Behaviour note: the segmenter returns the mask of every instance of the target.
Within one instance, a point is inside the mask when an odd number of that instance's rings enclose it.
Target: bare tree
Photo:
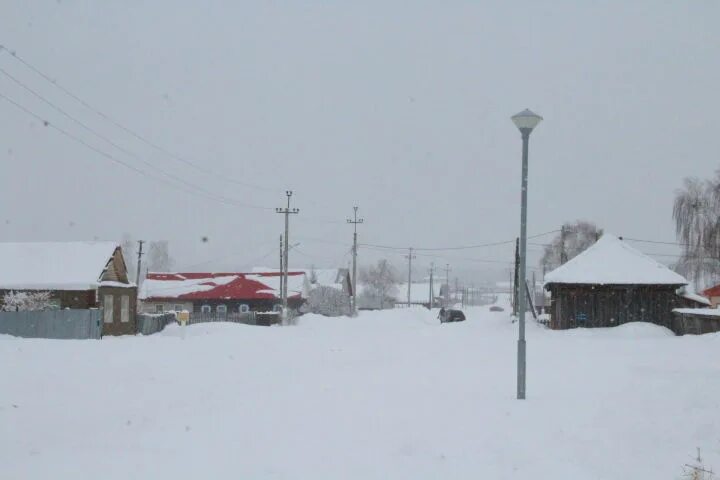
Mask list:
[[[700,180],[696,178],[685,178],[683,188],[676,190],[673,208],[673,218],[676,228],[676,235],[683,248],[683,255],[676,265],[676,270],[686,276],[692,279],[696,289],[700,289],[704,286],[716,282],[720,273],[720,205],[720,171],[718,171],[715,178],[711,180]]]
[[[392,297],[396,291],[396,286],[399,282],[397,273],[394,267],[385,259],[380,259],[376,265],[361,269],[360,274],[360,282],[366,285],[367,289],[363,292],[363,296],[375,299],[381,309],[385,308],[385,304],[392,302]]]
[[[546,247],[540,262],[541,266],[547,271],[553,270],[561,265],[561,259],[564,251],[566,261],[571,259],[581,253],[596,242],[602,234],[603,230],[597,227],[594,223],[586,221],[579,220],[573,223],[568,222],[563,225],[564,234],[559,232]]]

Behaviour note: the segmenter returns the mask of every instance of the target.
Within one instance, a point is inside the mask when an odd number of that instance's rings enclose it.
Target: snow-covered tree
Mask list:
[[[574,223],[566,223],[563,225],[564,235],[562,232],[557,234],[550,244],[546,246],[543,256],[540,262],[545,271],[550,271],[560,266],[562,263],[564,251],[565,262],[570,260],[585,250],[596,242],[603,232],[593,223],[579,220]]]
[[[324,286],[317,286],[310,291],[307,302],[301,308],[301,312],[306,313],[314,313],[332,317],[350,315],[350,300],[349,295],[335,288]]]
[[[137,244],[129,233],[124,233],[121,243],[121,247],[128,273],[128,277],[134,280],[136,275],[136,267]]]
[[[54,307],[50,292],[46,291],[29,292],[17,291],[9,291],[3,295],[3,301],[2,310],[7,311],[28,311],[45,310]]]
[[[169,246],[167,241],[151,241],[149,245],[146,264],[148,271],[155,272],[170,272],[174,264],[174,261],[169,253]]]
[[[367,300],[375,300],[375,302],[382,310],[386,304],[391,304],[393,296],[397,290],[398,276],[396,271],[392,265],[385,259],[380,259],[376,265],[361,269],[360,274],[360,282],[368,287],[358,296]]]
[[[720,169],[713,180],[700,180],[696,178],[685,178],[683,188],[676,191],[673,209],[673,218],[676,228],[676,236],[682,245],[683,253],[681,258],[676,265],[676,271],[692,279],[696,289],[701,289],[718,281],[720,277]]]

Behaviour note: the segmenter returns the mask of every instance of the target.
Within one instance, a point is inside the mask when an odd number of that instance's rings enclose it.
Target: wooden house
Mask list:
[[[550,317],[550,327],[556,329],[564,329],[576,327],[608,327],[636,321],[649,322],[671,328],[673,321],[673,309],[687,305],[693,300],[682,296],[687,279],[632,247],[622,240],[610,234],[606,234],[593,245],[576,257],[545,276],[545,288],[551,292]]]
[[[50,308],[63,309],[80,309],[103,308],[103,335],[135,334],[136,325],[137,288],[128,278],[126,266],[120,245],[114,242],[9,242],[0,244],[0,307],[5,295],[11,292],[33,292],[44,291],[50,294]]]
[[[218,316],[237,313],[281,311],[280,279],[282,273],[275,271],[270,272],[238,273],[148,273],[142,285],[139,295],[144,313],[161,313],[169,311],[186,311],[196,314]],[[305,302],[310,287],[304,271],[291,271],[288,275],[288,308],[296,310]]]

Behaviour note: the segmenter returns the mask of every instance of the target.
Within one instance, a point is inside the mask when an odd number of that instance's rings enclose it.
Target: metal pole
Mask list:
[[[283,258],[284,258],[283,235],[280,235],[280,240],[279,247],[280,245],[279,256],[279,263],[280,269],[279,267],[280,281],[280,294],[282,298],[284,281],[284,262]]]
[[[527,200],[528,166],[528,146],[531,129],[521,129],[523,145],[522,158],[521,203],[521,208],[519,262],[519,282],[522,286],[526,284],[526,259],[527,237]],[[526,399],[526,354],[525,321],[526,302],[524,302],[521,295],[518,304],[519,326],[518,353],[517,390],[517,399]]]
[[[449,291],[450,286],[449,281],[449,276],[450,268],[449,264],[446,264],[446,280],[445,301],[445,305],[446,309],[449,305],[449,298],[450,300]]]

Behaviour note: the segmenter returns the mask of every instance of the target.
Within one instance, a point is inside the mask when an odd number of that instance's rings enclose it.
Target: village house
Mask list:
[[[140,289],[140,297],[143,313],[161,313],[169,311],[187,311],[194,314],[215,315],[224,315],[236,313],[281,311],[282,307],[280,284],[282,276],[280,272],[227,273],[148,273]],[[310,286],[305,272],[299,271],[288,272],[288,308],[296,310],[306,301]]]
[[[102,335],[135,334],[136,323],[137,288],[128,278],[126,266],[121,247],[115,242],[9,242],[0,244],[0,307],[6,294],[21,292],[48,292],[50,297],[49,308],[60,309],[103,309]]]
[[[712,308],[717,308],[720,303],[720,285],[716,285],[707,289],[702,292],[705,297],[709,300]]]
[[[352,296],[353,287],[349,268],[329,268],[321,269],[311,268],[309,269],[293,269],[294,272],[304,272],[308,280],[311,289],[319,287],[326,287],[335,289],[349,296]],[[279,272],[279,270],[265,267],[255,267],[251,269],[253,273]]]
[[[687,282],[685,278],[627,244],[623,240],[606,233],[593,245],[576,257],[545,276],[545,288],[551,292],[550,317],[550,327],[556,329],[564,329],[576,327],[608,327],[636,321],[650,322],[670,328],[673,324],[673,308],[702,306],[704,299],[685,290]]]

